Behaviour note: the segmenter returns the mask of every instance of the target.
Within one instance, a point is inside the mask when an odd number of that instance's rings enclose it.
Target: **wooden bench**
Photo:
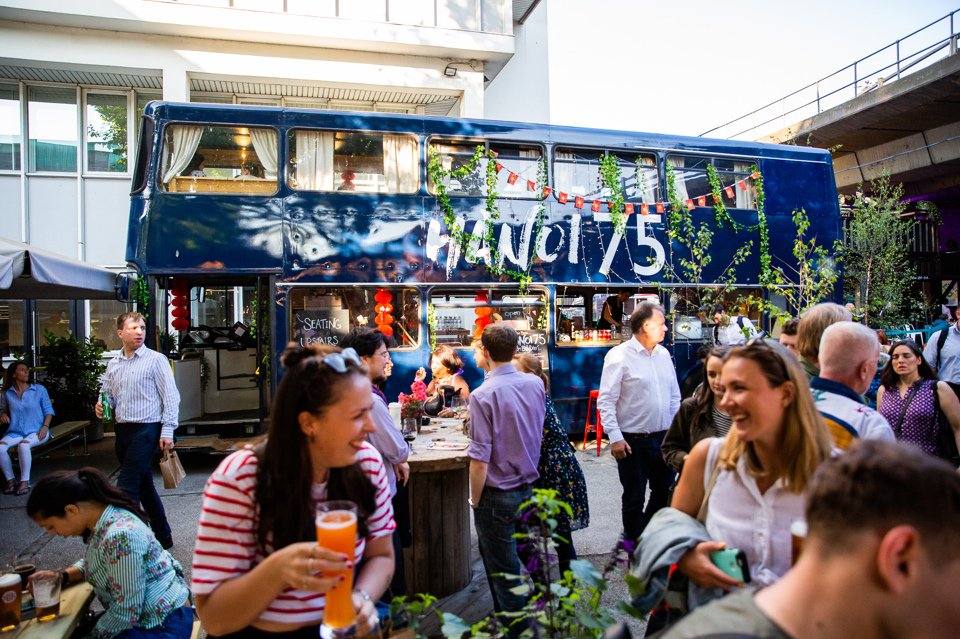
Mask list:
[[[86,430],[90,423],[88,419],[61,423],[51,427],[51,438],[45,443],[34,447],[31,451],[34,457],[44,456],[65,445],[69,447],[69,455],[73,455],[73,444],[79,440],[83,441],[83,455],[89,454]],[[11,446],[8,451],[13,459],[17,456],[17,446]]]

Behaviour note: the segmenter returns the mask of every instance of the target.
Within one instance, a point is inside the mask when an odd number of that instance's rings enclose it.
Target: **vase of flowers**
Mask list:
[[[401,406],[401,418],[404,420],[411,419],[415,419],[417,423],[419,433],[419,426],[424,413],[424,405],[427,399],[426,386],[422,381],[415,381],[411,386],[411,394],[400,393],[398,400]]]

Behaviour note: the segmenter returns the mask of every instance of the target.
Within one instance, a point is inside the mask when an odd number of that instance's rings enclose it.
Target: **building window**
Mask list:
[[[87,93],[85,112],[86,118],[85,135],[87,172],[124,173],[128,172],[128,108],[126,95]]]
[[[76,88],[49,87],[28,87],[29,168],[30,172],[77,172],[77,127],[78,117]]]
[[[556,191],[589,199],[599,199],[611,197],[610,189],[602,184],[599,161],[605,151],[581,149],[561,148],[555,152],[554,167],[554,187]],[[652,155],[632,155],[621,152],[613,153],[607,152],[617,158],[622,174],[622,186],[625,199],[629,202],[653,204],[661,199],[655,159]]]
[[[364,192],[369,193],[415,193],[419,187],[419,151],[417,138],[410,135],[347,131],[300,130],[290,132],[291,165],[288,180],[293,188],[306,191]]]
[[[20,170],[21,131],[21,121],[19,95],[19,89],[18,85],[0,84],[0,170]]]
[[[707,167],[712,165],[716,171],[720,182],[724,204],[730,208],[747,209],[756,209],[756,194],[753,181],[749,179],[754,161],[690,156],[668,155],[667,161],[674,171],[677,197],[682,201],[711,195],[712,191],[707,176]],[[708,198],[707,202],[712,204],[712,198]],[[739,186],[742,181],[746,189]]]
[[[24,302],[19,300],[0,300],[0,358],[7,359],[14,358],[18,359],[24,357],[25,351],[24,328]]]
[[[531,287],[522,295],[517,288],[498,288],[487,290],[461,288],[453,289],[439,287],[432,290],[430,301],[434,308],[435,325],[431,326],[437,346],[446,345],[455,348],[470,348],[473,340],[479,336],[484,326],[490,323],[501,322],[509,323],[519,333],[520,339],[517,351],[547,354],[547,320],[549,313],[546,291]]]
[[[497,174],[497,191],[501,198],[536,198],[538,194],[537,186],[538,167],[542,154],[541,148],[535,145],[492,143],[486,144],[482,141],[437,141],[431,142],[431,147],[439,153],[442,166],[445,172],[452,172],[468,164],[475,154],[478,144],[497,154],[497,162],[503,167]],[[446,177],[445,186],[449,195],[454,196],[482,197],[486,195],[486,183],[487,157],[483,156],[472,172],[457,179]],[[435,193],[435,188],[431,184],[431,191]]]
[[[132,305],[111,300],[90,300],[89,305],[89,335],[92,340],[100,342],[108,350],[117,350],[122,348],[122,343],[117,335],[116,322],[117,317],[123,313],[133,310]]]
[[[267,195],[275,193],[277,189],[278,135],[275,129],[256,127],[203,126],[175,124],[165,128],[161,181],[166,191],[174,192]]]
[[[420,344],[420,292],[412,288],[382,287],[328,288],[324,287],[295,287],[290,290],[288,297],[290,308],[290,331],[291,339],[303,345],[316,344],[337,345],[350,331],[363,326],[378,328],[378,320],[388,320],[380,323],[380,327],[388,327],[386,333],[388,349],[417,349]],[[388,302],[377,301],[376,296],[381,291],[388,293],[390,297]],[[386,313],[378,313],[377,307],[384,304],[391,306],[392,310]]]
[[[68,337],[72,335],[71,324],[71,302],[67,300],[36,300],[35,305],[35,311],[37,344],[48,344],[47,337],[48,333],[58,337]]]

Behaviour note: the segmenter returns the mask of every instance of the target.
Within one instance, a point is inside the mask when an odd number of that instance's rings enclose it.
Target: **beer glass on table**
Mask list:
[[[62,579],[59,573],[51,571],[39,571],[31,576],[29,581],[32,594],[38,622],[45,622],[56,618],[60,612],[60,599]]]
[[[328,501],[318,504],[316,512],[317,545],[347,555],[351,561],[354,559],[357,530],[357,506],[352,501]],[[353,569],[324,573],[324,576],[342,576],[344,580],[327,592],[323,621],[320,631],[320,638],[325,639],[352,637],[356,635],[356,612],[352,601],[353,583]]]
[[[12,630],[20,623],[21,615],[22,589],[20,577],[17,573],[0,574],[0,632],[6,632]]]

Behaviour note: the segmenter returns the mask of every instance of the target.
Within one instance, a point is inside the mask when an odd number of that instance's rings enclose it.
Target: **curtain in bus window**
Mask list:
[[[748,209],[754,207],[752,200],[752,193],[750,189],[744,190],[735,185],[735,204],[736,208],[743,208]],[[739,172],[749,173],[752,163],[736,162],[734,164],[734,170]],[[747,184],[749,188],[751,183],[748,180]]]
[[[415,173],[417,166],[417,140],[408,136],[384,134],[383,139],[383,154],[385,185],[385,191],[389,193],[408,193],[417,191],[417,177]]]
[[[652,204],[656,202],[656,191],[658,178],[656,168],[639,167],[635,174],[636,186],[636,192],[640,197],[642,203]]]
[[[330,132],[297,130],[296,135],[297,160],[295,177],[297,188],[307,190],[321,190],[334,191],[333,178],[334,134]]]
[[[277,132],[272,129],[249,128],[250,136],[258,159],[263,167],[265,174],[274,175],[277,173],[278,151],[278,139]]]
[[[168,137],[168,145],[166,157],[168,162],[166,171],[163,172],[162,182],[166,184],[188,167],[196,152],[204,129],[198,126],[175,125],[170,127]]]
[[[684,178],[684,173],[682,170],[686,164],[683,157],[670,156],[668,159],[668,163],[672,165],[674,169],[676,196],[681,202],[689,199],[689,197]]]
[[[553,165],[553,183],[557,190],[576,195],[586,195],[588,191],[581,185],[578,186],[576,182],[577,174],[577,166],[573,159],[573,153],[569,151],[557,151]]]

